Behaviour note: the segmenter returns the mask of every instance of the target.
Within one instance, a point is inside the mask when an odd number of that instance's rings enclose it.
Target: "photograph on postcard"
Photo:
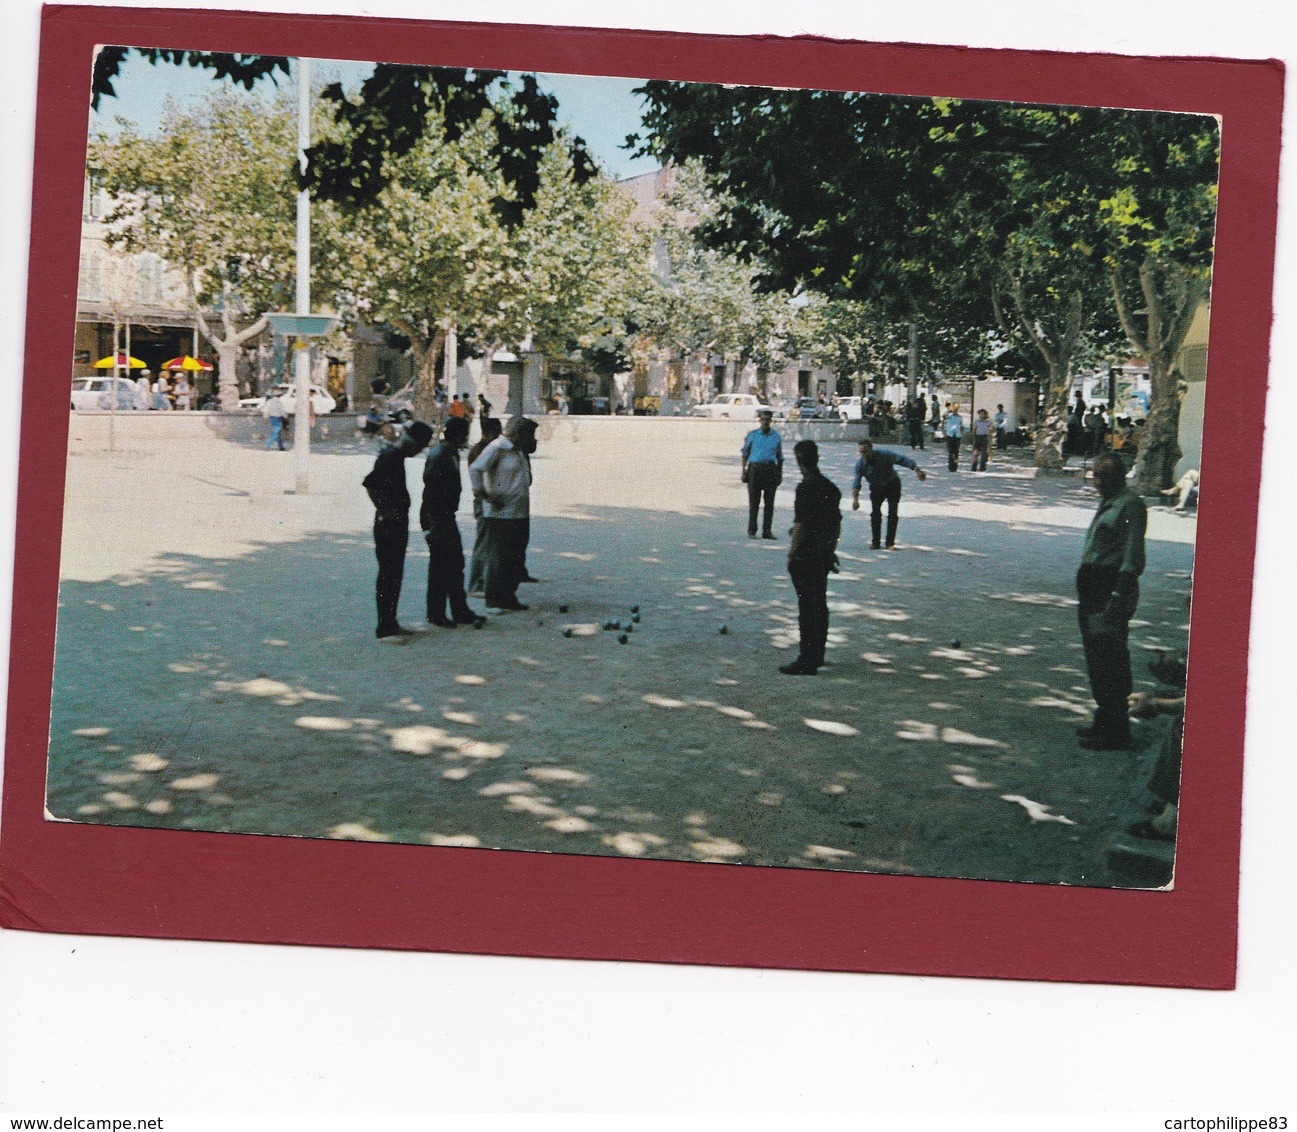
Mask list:
[[[918,96],[102,47],[93,71],[77,300],[46,801],[52,821],[1110,888],[1172,886],[1204,413],[1220,123],[1207,114]]]

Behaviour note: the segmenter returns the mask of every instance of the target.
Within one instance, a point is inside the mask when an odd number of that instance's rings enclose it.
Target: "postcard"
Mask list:
[[[4,925],[36,930],[738,965],[1218,987],[1233,985],[1248,624],[1267,357],[1283,79],[1277,64],[1122,58],[894,45],[144,9],[122,43],[118,9],[47,9],[43,23],[23,418],[0,893]]]

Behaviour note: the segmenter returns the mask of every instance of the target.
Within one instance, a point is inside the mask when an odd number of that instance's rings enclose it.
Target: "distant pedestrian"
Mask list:
[[[186,374],[181,370],[177,376],[175,388],[175,402],[177,410],[188,411],[191,407],[192,388]]]
[[[476,527],[475,540],[471,555],[467,593],[483,594],[485,583],[485,559],[486,528],[483,500],[474,493],[473,500],[473,511]],[[480,419],[481,438],[469,449],[465,464],[470,467],[490,443],[502,434],[502,423],[499,418],[485,417]]]
[[[894,549],[899,520],[898,511],[902,488],[901,480],[895,469],[899,465],[913,470],[920,482],[927,480],[926,472],[909,456],[883,448],[876,448],[870,440],[864,439],[858,443],[859,457],[855,466],[852,488],[852,510],[859,510],[862,482],[868,484],[870,492],[872,549],[880,549],[882,532],[882,506],[886,501],[888,509],[886,536],[886,549]]]
[[[1008,418],[1003,404],[998,404],[996,413],[993,418],[996,435],[996,449],[1003,450],[1006,445],[1006,430]]]
[[[958,471],[958,461],[962,435],[964,426],[962,417],[959,412],[959,405],[952,402],[948,406],[942,424],[943,434],[946,442],[949,471],[954,472]]]
[[[424,466],[420,522],[430,552],[427,595],[427,619],[430,624],[444,628],[455,628],[459,625],[479,624],[483,619],[467,605],[464,587],[464,556],[456,516],[461,496],[460,454],[467,444],[469,429],[467,420],[451,418],[444,425],[442,441],[430,451]]]
[[[481,422],[491,416],[492,403],[481,393],[477,394],[479,427],[481,427]]]
[[[1104,750],[1125,748],[1130,739],[1128,700],[1133,688],[1128,639],[1129,623],[1137,606],[1139,594],[1138,580],[1145,567],[1146,508],[1142,500],[1127,485],[1124,466],[1116,454],[1104,451],[1095,458],[1092,473],[1102,501],[1087,531],[1077,578],[1078,618],[1090,685],[1097,708],[1092,725],[1078,730],[1082,747]]]
[[[975,472],[986,470],[989,454],[992,426],[987,410],[979,409],[972,425],[972,436],[973,450],[971,470]]]
[[[926,449],[924,425],[926,413],[926,407],[922,397],[917,397],[908,401],[905,408],[905,416],[907,421],[909,433],[909,445],[912,449],[917,448],[921,450]]]
[[[151,408],[152,394],[151,385],[147,369],[135,382],[133,401],[136,409],[145,412]]]
[[[406,636],[408,632],[400,626],[397,617],[409,531],[410,497],[406,483],[405,460],[423,450],[431,439],[432,430],[425,422],[415,421],[404,432],[396,444],[385,447],[378,455],[371,471],[363,483],[376,510],[373,531],[378,570],[375,590],[377,613],[376,635],[379,639]]]
[[[799,655],[792,663],[779,667],[782,673],[790,675],[814,675],[824,663],[828,631],[827,576],[837,569],[836,547],[840,533],[840,491],[818,469],[818,447],[814,441],[804,440],[794,445],[794,453],[802,478],[796,490],[787,566],[798,600],[799,622]]]
[[[269,423],[269,433],[264,445],[267,449],[277,446],[280,451],[285,451],[283,435],[284,421],[287,415],[284,404],[279,394],[273,388],[263,399],[260,411]]]
[[[469,469],[474,494],[482,499],[486,527],[484,545],[484,593],[487,606],[503,610],[527,610],[527,606],[516,598],[517,587],[527,578],[525,559],[529,530],[529,497],[532,478],[529,457],[536,449],[536,423],[524,417],[512,417],[502,435],[488,444]]]
[[[931,405],[930,416],[930,423],[935,435],[936,431],[941,423],[941,414],[939,400],[937,395],[933,393],[930,398]]]
[[[467,407],[465,403],[461,401],[459,395],[455,393],[452,397],[448,410],[448,416],[451,418],[466,419],[467,415]]]
[[[761,408],[758,412],[760,426],[746,435],[741,451],[741,479],[747,486],[749,503],[748,538],[757,538],[758,511],[762,511],[761,536],[766,539],[775,539],[772,528],[775,494],[782,480],[783,460],[781,435],[772,428],[773,411]]]

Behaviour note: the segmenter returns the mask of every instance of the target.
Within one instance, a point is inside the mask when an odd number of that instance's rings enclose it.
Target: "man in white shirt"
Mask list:
[[[487,446],[469,467],[469,476],[474,496],[482,501],[484,525],[484,599],[488,607],[504,610],[527,610],[527,606],[517,600],[516,589],[526,576],[525,557],[529,527],[529,491],[532,478],[529,457],[536,449],[536,423],[524,417],[512,417],[502,435]]]

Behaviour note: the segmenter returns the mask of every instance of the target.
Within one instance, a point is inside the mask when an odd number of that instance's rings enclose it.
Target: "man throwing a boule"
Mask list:
[[[921,482],[927,479],[926,473],[911,457],[883,448],[876,448],[870,440],[864,439],[858,442],[859,458],[855,466],[852,496],[852,510],[859,510],[862,481],[868,484],[870,492],[872,549],[880,549],[882,532],[882,506],[885,501],[888,507],[886,535],[886,548],[894,549],[899,520],[898,510],[902,489],[901,479],[895,469],[899,465],[913,470]]]

